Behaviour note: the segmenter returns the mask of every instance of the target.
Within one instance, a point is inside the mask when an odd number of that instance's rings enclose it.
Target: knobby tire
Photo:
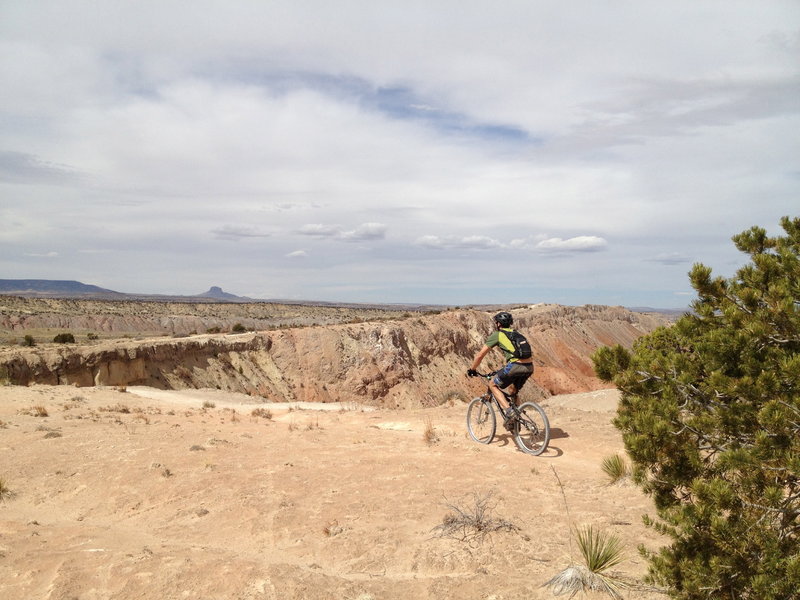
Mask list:
[[[542,454],[547,448],[550,438],[550,428],[549,421],[544,411],[537,403],[528,402],[518,406],[519,418],[515,424],[513,433],[515,441],[520,449],[525,453],[536,456]]]
[[[485,401],[481,396],[472,400],[468,406],[467,415],[467,425],[468,431],[473,440],[483,444],[487,444],[491,443],[495,435],[496,429],[496,418],[494,409],[490,402]]]

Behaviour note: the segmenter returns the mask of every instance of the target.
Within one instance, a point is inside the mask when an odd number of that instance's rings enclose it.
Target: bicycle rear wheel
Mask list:
[[[496,430],[496,419],[495,412],[490,402],[482,397],[477,397],[470,402],[467,412],[467,425],[468,431],[473,440],[483,444],[489,444],[493,440]]]
[[[545,451],[549,443],[550,435],[549,421],[544,411],[537,403],[527,402],[518,407],[519,417],[514,426],[514,439],[521,451],[533,455],[539,455]]]

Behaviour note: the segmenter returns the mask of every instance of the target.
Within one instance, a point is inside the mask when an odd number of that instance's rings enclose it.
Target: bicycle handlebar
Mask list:
[[[488,379],[494,376],[497,372],[498,371],[493,371],[489,373],[480,373],[476,371],[474,375],[470,375],[472,376],[484,378]]]

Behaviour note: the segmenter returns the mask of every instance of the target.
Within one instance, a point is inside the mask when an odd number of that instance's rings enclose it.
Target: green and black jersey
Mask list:
[[[501,332],[511,332],[514,330],[510,328],[502,328],[495,331],[486,339],[485,345],[491,348],[499,346],[507,362],[515,362],[520,360],[514,356],[515,348],[509,337],[505,334],[501,335]]]

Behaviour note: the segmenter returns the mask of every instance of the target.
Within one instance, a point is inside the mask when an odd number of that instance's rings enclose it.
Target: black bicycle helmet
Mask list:
[[[511,314],[507,312],[500,312],[494,316],[494,321],[501,327],[506,328],[510,327],[513,323],[513,319]]]

